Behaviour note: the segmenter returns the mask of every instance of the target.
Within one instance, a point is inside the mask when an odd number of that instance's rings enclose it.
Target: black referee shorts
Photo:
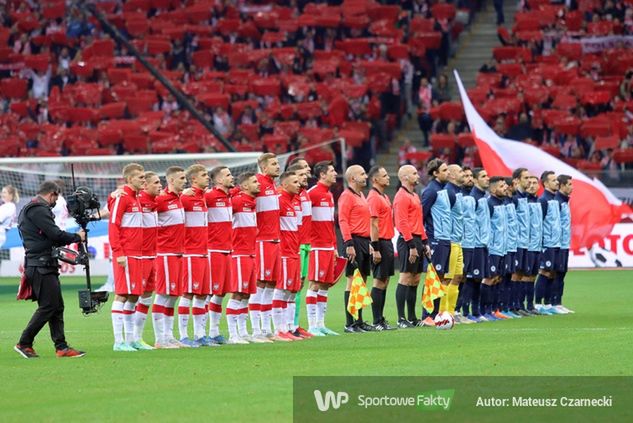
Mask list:
[[[353,276],[354,271],[357,267],[364,278],[370,275],[370,272],[372,260],[372,256],[369,254],[370,238],[352,235],[352,240],[356,255],[355,262],[348,262],[346,269],[346,276]]]
[[[372,259],[372,273],[374,279],[387,280],[394,275],[394,248],[391,240],[381,239],[378,242],[378,250],[381,255],[381,262],[375,265]]]
[[[400,266],[399,271],[402,273],[411,273],[418,274],[424,272],[424,248],[422,240],[420,236],[414,235],[412,239],[414,245],[417,250],[419,258],[413,263],[409,263],[409,247],[402,236],[398,237],[397,244],[397,249],[400,262]]]

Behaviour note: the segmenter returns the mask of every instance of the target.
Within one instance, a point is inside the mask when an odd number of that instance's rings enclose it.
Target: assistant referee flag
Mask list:
[[[358,319],[358,311],[372,303],[371,297],[360,273],[358,269],[354,271],[349,300],[347,306],[348,312],[356,319]]]
[[[433,313],[434,308],[433,300],[440,298],[446,294],[446,289],[444,285],[443,286],[432,264],[429,263],[425,279],[422,301],[424,309],[429,313]]]

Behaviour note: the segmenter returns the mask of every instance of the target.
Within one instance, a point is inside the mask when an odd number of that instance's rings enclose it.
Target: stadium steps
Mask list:
[[[492,57],[492,50],[500,44],[497,37],[496,14],[491,1],[487,1],[476,15],[472,23],[460,36],[455,55],[449,59],[449,63],[442,71],[448,74],[450,83],[453,100],[458,100],[459,95],[452,71],[454,69],[458,70],[466,88],[474,88],[478,69]],[[377,155],[377,163],[384,165],[392,177],[392,186],[396,186],[398,163],[398,152],[402,144],[402,139],[409,138],[415,147],[421,150],[422,140],[422,133],[419,128],[416,117],[415,115],[410,119],[404,118],[401,130],[395,133],[388,150]],[[516,3],[506,1],[504,4],[505,26],[511,28],[514,22],[514,15],[516,11]]]

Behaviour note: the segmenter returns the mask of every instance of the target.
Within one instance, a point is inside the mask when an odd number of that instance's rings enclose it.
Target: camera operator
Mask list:
[[[14,349],[26,359],[39,357],[32,347],[34,339],[45,324],[49,324],[52,339],[55,345],[57,357],[82,357],[85,353],[69,347],[65,340],[63,316],[64,306],[59,278],[59,268],[58,261],[52,257],[53,247],[58,247],[85,240],[85,234],[82,230],[75,234],[62,231],[55,223],[52,210],[60,193],[60,188],[54,181],[45,181],[40,186],[36,197],[22,209],[18,219],[18,226],[25,250],[24,276],[32,288],[33,294],[38,303],[38,308],[35,312]]]

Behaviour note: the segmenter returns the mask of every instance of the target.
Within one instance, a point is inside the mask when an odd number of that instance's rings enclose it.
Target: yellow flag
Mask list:
[[[353,274],[353,278],[347,309],[350,314],[356,319],[358,318],[358,311],[366,306],[371,304],[372,300],[365,283],[358,269],[356,269]]]
[[[434,306],[433,301],[438,298],[440,298],[446,294],[446,287],[442,284],[433,266],[429,262],[425,279],[422,301],[424,309],[429,313],[433,312]]]

